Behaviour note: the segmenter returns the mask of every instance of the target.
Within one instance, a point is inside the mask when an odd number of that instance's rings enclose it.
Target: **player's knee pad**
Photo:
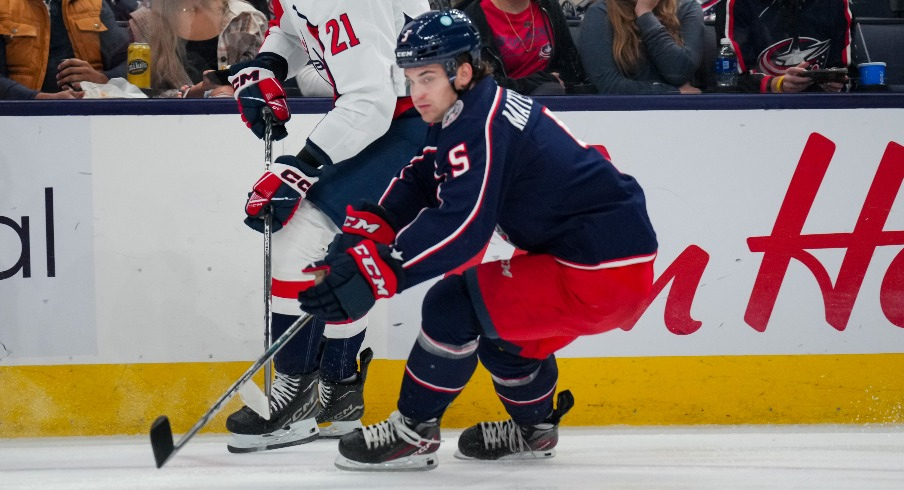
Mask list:
[[[425,295],[422,306],[422,334],[438,343],[454,345],[462,345],[470,343],[476,340],[480,334],[480,328],[463,279],[458,274],[443,279],[432,287]]]

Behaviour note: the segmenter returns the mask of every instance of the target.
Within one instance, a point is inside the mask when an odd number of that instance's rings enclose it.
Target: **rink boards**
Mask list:
[[[739,97],[733,99],[645,98],[558,99],[550,105],[581,141],[605,146],[619,170],[635,176],[644,188],[660,244],[655,297],[635,326],[578,341],[560,352],[560,389],[572,389],[578,404],[565,420],[567,425],[775,423],[904,423],[904,208],[898,195],[904,172],[903,98]],[[189,428],[263,350],[263,239],[240,223],[247,187],[261,174],[263,147],[220,100],[206,105],[156,105],[151,115],[138,103],[86,103],[83,115],[59,115],[59,107],[0,105],[0,381],[0,437],[141,433],[158,414],[170,414],[176,433]],[[418,330],[421,300],[428,283],[376,307],[366,341],[377,352],[368,381],[366,423],[383,419],[394,407],[406,355]],[[444,418],[445,426],[462,427],[485,418],[504,418],[486,373],[481,369]],[[295,153],[325,110],[323,102],[294,101],[289,139],[276,143],[275,154]],[[495,238],[481,259],[500,260],[513,250]],[[222,413],[208,428],[223,431]]]

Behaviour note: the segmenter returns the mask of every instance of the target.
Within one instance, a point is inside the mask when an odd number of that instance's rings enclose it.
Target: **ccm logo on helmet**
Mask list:
[[[370,281],[374,287],[376,296],[381,297],[390,297],[392,296],[386,287],[386,281],[376,261],[364,243],[361,243],[353,247],[353,250],[358,257],[360,266],[363,272],[370,276]]]

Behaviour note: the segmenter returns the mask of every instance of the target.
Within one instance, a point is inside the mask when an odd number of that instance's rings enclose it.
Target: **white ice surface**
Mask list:
[[[196,436],[162,469],[156,469],[147,436],[0,440],[0,489],[254,489],[301,488],[407,489],[461,488],[738,489],[904,489],[904,425],[883,426],[749,426],[624,428],[562,428],[556,458],[526,463],[493,463],[456,460],[453,456],[459,431],[444,430],[438,469],[422,472],[372,473],[344,472],[333,467],[337,442],[322,440],[305,445],[261,453],[234,455],[225,450],[225,436]]]

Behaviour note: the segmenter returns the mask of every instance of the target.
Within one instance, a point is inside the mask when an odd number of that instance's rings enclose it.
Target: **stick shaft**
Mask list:
[[[210,421],[254,374],[263,366],[269,363],[272,358],[299,331],[311,320],[311,315],[303,312],[293,325],[276,340],[269,347],[255,362],[214,404],[174,445],[172,451],[162,464],[170,459],[202,428]]]
[[[264,348],[268,350],[272,342],[272,324],[273,320],[272,311],[272,213],[266,212],[264,218],[264,269],[265,273],[264,302]],[[269,110],[265,110],[264,117],[266,122],[264,135],[265,151],[265,171],[268,171],[272,163],[272,115]],[[272,374],[272,363],[267,361],[264,371],[264,390],[269,408],[271,402]]]

